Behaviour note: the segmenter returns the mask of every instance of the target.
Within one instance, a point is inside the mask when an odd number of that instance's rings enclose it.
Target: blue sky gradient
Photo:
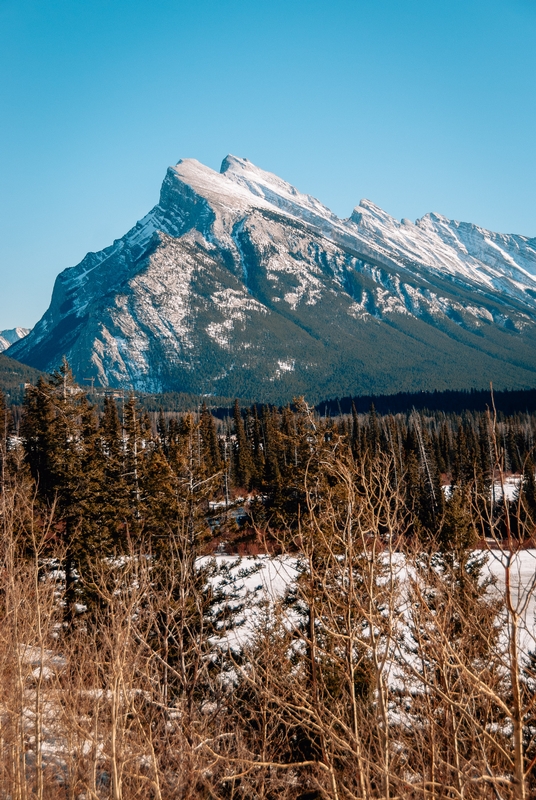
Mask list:
[[[246,157],[315,196],[341,216],[348,216],[362,197],[367,197],[397,218],[416,218],[431,210],[500,231],[536,235],[536,0],[439,0],[435,2],[420,0],[271,0],[267,3],[231,0],[0,0],[0,271],[0,330],[18,325],[32,326],[47,308],[56,274],[121,236],[155,204],[167,166],[182,157],[194,157],[217,170],[227,152]]]

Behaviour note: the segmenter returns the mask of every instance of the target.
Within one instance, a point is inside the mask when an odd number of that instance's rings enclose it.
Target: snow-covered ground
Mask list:
[[[224,643],[232,648],[239,647],[249,640],[266,609],[273,607],[276,602],[284,597],[295,581],[299,572],[297,558],[293,556],[274,556],[266,555],[239,557],[218,554],[215,558],[217,566],[228,570],[235,582],[232,588],[238,604],[244,603],[244,612],[237,627],[229,632],[224,638]],[[227,581],[227,574],[214,578],[216,584],[223,580]],[[201,563],[207,563],[211,558],[201,559]]]
[[[520,643],[525,654],[536,649],[536,549],[529,549],[521,550],[511,557],[506,550],[490,549],[486,562],[489,572],[496,580],[496,584],[492,591],[506,600],[508,588],[505,584],[507,576],[507,568],[509,565],[510,594],[514,612],[520,616]]]
[[[42,722],[42,751],[44,763],[57,771],[58,780],[62,780],[70,758],[72,745],[63,726],[63,704],[61,682],[53,679],[65,670],[66,662],[62,655],[36,647],[22,645],[20,659],[27,684],[22,700],[23,726],[27,735],[26,764],[31,768],[36,717],[37,681],[43,681],[41,706]],[[216,557],[216,565],[221,568],[220,577],[217,572],[214,581],[236,579],[233,591],[238,603],[244,603],[241,625],[220,640],[219,647],[229,645],[232,649],[248,641],[267,609],[280,600],[293,585],[301,570],[297,556],[276,556],[264,555],[239,558],[222,555]],[[534,648],[534,634],[536,618],[536,549],[522,550],[511,556],[505,551],[496,549],[485,552],[486,568],[496,581],[489,591],[505,597],[506,568],[510,566],[511,594],[514,608],[520,615],[522,622],[520,636],[521,647],[525,655]],[[411,667],[412,649],[396,643],[392,638],[393,660],[387,660],[385,667],[387,680],[391,688],[407,692],[408,684],[400,679],[398,655]],[[401,614],[398,618],[404,628],[408,612],[404,582],[415,576],[415,571],[408,566],[402,553],[393,553],[390,562],[400,586],[398,599]],[[91,727],[83,727],[77,747],[82,755],[88,755],[93,751],[100,753],[103,746],[100,734],[94,733]],[[101,690],[88,689],[78,693],[97,705],[108,700]],[[121,689],[123,699],[125,692],[139,692],[137,688]],[[287,617],[290,625],[294,624],[291,612]],[[211,559],[205,558],[199,563],[207,564]]]
[[[522,479],[523,479],[521,475],[511,475],[503,479],[503,481],[495,481],[490,492],[490,499],[492,494],[495,501],[498,501],[502,499],[503,491],[507,499],[511,502],[516,499]],[[444,494],[447,499],[451,496],[452,490],[452,486],[449,484],[445,484],[442,488]]]
[[[238,595],[248,605],[244,624],[228,640],[236,643],[244,642],[253,631],[263,609],[281,599],[292,586],[300,571],[297,556],[275,556],[263,555],[238,558],[232,556],[222,555],[216,557],[217,564],[228,566],[239,587]],[[536,647],[536,549],[523,549],[512,555],[495,547],[485,551],[478,551],[476,555],[485,555],[483,580],[490,576],[494,581],[489,591],[498,598],[505,598],[507,574],[506,570],[508,566],[513,608],[521,617],[521,644],[526,653]],[[391,560],[395,577],[401,588],[401,597],[405,594],[403,585],[414,572],[406,567],[404,556],[395,552]]]

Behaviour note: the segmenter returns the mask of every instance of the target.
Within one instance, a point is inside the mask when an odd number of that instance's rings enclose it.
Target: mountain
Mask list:
[[[130,387],[147,392],[177,391],[245,397],[278,403],[301,393],[313,400],[333,396],[470,387],[524,388],[536,386],[536,238],[495,233],[431,213],[413,222],[396,220],[369,201],[363,199],[348,219],[340,219],[318,201],[242,158],[226,156],[218,173],[189,158],[168,169],[157,205],[120,240],[58,275],[49,309],[28,336],[10,347],[9,355],[42,370],[52,371],[65,353],[79,379],[94,376],[98,385]]]
[[[19,327],[15,327],[17,328],[0,331],[0,353],[4,351],[18,341],[28,335],[30,329]]]

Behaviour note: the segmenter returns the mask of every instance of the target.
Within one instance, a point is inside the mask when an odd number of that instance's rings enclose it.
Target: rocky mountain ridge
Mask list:
[[[227,155],[219,173],[189,158],[168,169],[157,205],[122,238],[57,276],[50,308],[28,336],[10,347],[9,355],[42,370],[52,370],[66,354],[77,376],[95,377],[97,383],[154,392],[172,390],[254,397],[277,403],[302,393],[314,398],[346,394],[487,386],[491,379],[498,387],[525,388],[536,382],[536,238],[493,233],[474,225],[456,222],[432,213],[414,222],[396,220],[366,199],[343,221],[315,199],[246,160]]]

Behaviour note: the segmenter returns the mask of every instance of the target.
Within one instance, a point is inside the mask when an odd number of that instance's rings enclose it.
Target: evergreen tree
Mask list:
[[[124,550],[127,542],[127,535],[133,524],[132,509],[128,486],[125,476],[125,455],[122,426],[119,417],[116,402],[110,398],[104,398],[104,408],[97,433],[98,445],[96,457],[102,468],[103,479],[100,491],[100,503],[101,525],[107,530],[110,541],[116,549]]]
[[[162,408],[160,408],[158,417],[157,426],[157,433],[161,448],[164,453],[167,457],[169,453],[169,448],[168,429]]]
[[[282,454],[283,464],[285,475],[298,467],[298,438],[296,424],[296,414],[293,413],[289,405],[282,409],[281,422],[281,440],[283,445]]]
[[[522,459],[519,446],[521,439],[519,428],[515,420],[510,420],[507,429],[506,446],[508,450],[510,464],[512,472],[519,473],[523,471]]]
[[[8,452],[8,437],[10,432],[11,422],[11,414],[8,408],[2,391],[0,389],[0,492],[2,492],[5,484]]]
[[[77,572],[91,553],[99,552],[102,547],[102,532],[96,522],[98,515],[95,504],[97,488],[103,480],[95,454],[96,422],[84,391],[77,386],[65,359],[61,367],[49,380],[40,379],[35,387],[30,387],[26,393],[22,432],[27,459],[41,499],[49,508],[53,508],[56,521],[56,535],[61,538],[65,550],[66,600],[66,619],[72,623],[77,588],[75,584]]]
[[[53,450],[55,410],[53,395],[57,390],[44,377],[40,377],[36,385],[27,389],[25,396],[21,429],[26,457],[32,476],[36,482],[40,497],[51,503],[54,497],[55,487],[52,450]]]
[[[407,431],[405,446],[406,457],[405,470],[405,480],[407,500],[412,516],[411,531],[423,539],[431,539],[436,535],[441,518],[443,498],[440,482],[440,476],[431,454],[428,441],[422,428],[420,418],[414,412],[410,418],[410,425]]]
[[[450,428],[449,424],[445,418],[443,418],[440,427],[438,439],[438,444],[441,456],[442,470],[447,473],[451,473],[452,469],[452,445]]]
[[[455,487],[451,491],[450,495],[445,504],[445,509],[438,538],[441,550],[448,557],[461,564],[476,545],[476,533],[472,523],[472,518],[470,509],[471,503],[470,491],[468,487],[460,488]]]
[[[460,425],[455,436],[455,451],[453,467],[453,484],[460,488],[466,485],[472,481],[474,476],[474,470],[471,455],[470,444],[467,438],[467,431],[465,425]]]
[[[380,427],[374,404],[372,403],[369,410],[367,432],[367,447],[370,457],[376,456],[380,451]]]
[[[355,404],[352,399],[352,418],[351,441],[351,449],[354,459],[357,459],[360,449],[360,430],[359,421]]]
[[[235,482],[238,487],[249,488],[253,472],[253,465],[251,453],[247,438],[238,400],[235,400],[233,411],[234,431],[235,438],[233,451],[233,455]]]
[[[280,488],[281,478],[281,474],[279,462],[280,442],[279,427],[275,410],[271,410],[268,406],[263,406],[262,423],[264,451],[264,465],[265,469],[264,478],[264,485],[275,494]]]
[[[130,500],[131,517],[134,524],[139,526],[142,517],[141,500],[141,485],[143,477],[145,450],[149,437],[149,429],[147,421],[133,394],[125,405],[123,427],[124,435],[124,470],[123,475],[125,479]]]
[[[223,464],[215,421],[208,409],[205,402],[203,402],[200,419],[200,430],[202,454],[202,461],[204,465],[204,471],[208,477],[222,470]]]
[[[161,556],[166,554],[169,550],[169,539],[175,535],[183,509],[180,502],[178,480],[161,449],[157,448],[150,453],[144,466],[142,485],[142,495],[140,507],[142,515],[142,532],[143,540],[149,552]]]
[[[483,489],[490,486],[491,482],[491,474],[493,462],[493,450],[489,426],[489,421],[485,415],[480,415],[478,422],[478,439],[480,458],[477,470],[477,481]]]
[[[261,423],[258,414],[257,406],[253,405],[251,410],[252,424],[252,451],[254,475],[254,483],[257,488],[262,484],[265,468],[265,463],[263,441]]]
[[[0,445],[3,449],[3,453],[7,451],[7,438],[9,430],[8,409],[3,392],[0,389]]]

